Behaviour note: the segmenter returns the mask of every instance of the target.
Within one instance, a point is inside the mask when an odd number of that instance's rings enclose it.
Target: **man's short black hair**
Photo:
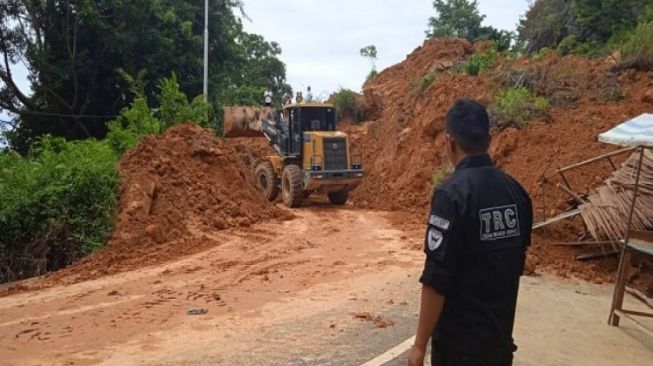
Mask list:
[[[451,108],[448,112],[446,119],[446,130],[466,153],[473,154],[485,153],[489,148],[491,139],[490,134],[490,121],[487,111],[484,106],[472,99],[459,99]]]

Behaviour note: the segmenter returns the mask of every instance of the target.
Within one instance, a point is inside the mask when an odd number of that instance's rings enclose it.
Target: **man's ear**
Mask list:
[[[447,134],[447,142],[449,146],[448,147],[451,153],[456,154],[457,152],[458,147],[456,142],[452,135],[451,136],[448,132]]]

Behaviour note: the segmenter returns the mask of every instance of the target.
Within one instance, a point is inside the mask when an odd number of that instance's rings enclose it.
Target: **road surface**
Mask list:
[[[221,244],[201,253],[162,266],[143,268],[96,280],[13,295],[0,299],[0,360],[2,365],[350,365],[402,365],[416,325],[419,290],[417,281],[422,263],[420,226],[396,226],[400,214],[369,211],[349,207],[338,209],[318,205],[296,211],[297,219],[282,223],[266,223],[244,231],[230,231],[217,238]],[[539,365],[649,365],[653,357],[653,342],[626,320],[621,329],[606,325],[611,287],[542,276],[523,278],[515,335],[520,348],[514,365]]]

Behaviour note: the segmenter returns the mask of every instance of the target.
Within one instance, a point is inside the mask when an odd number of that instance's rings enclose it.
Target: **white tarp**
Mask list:
[[[640,116],[624,123],[616,127],[609,131],[599,135],[599,140],[600,142],[624,146],[641,146],[653,148],[653,114],[644,114]]]

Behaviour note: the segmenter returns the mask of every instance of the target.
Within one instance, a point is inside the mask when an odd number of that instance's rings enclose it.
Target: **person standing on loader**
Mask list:
[[[282,98],[282,105],[285,106],[292,104],[292,98],[288,91],[285,91]]]
[[[308,103],[312,103],[313,101],[313,94],[310,86],[308,86],[307,91],[306,100]]]
[[[423,365],[428,338],[432,336],[432,351],[431,358],[433,366],[512,366],[513,353],[517,350],[512,336],[520,277],[523,273],[527,248],[530,243],[533,216],[531,199],[521,185],[494,165],[488,153],[491,139],[488,113],[482,105],[472,100],[458,100],[446,116],[447,148],[450,160],[456,167],[454,174],[434,192],[425,240],[426,262],[420,281],[423,285],[419,321],[415,343],[409,354],[408,366]]]
[[[269,89],[264,92],[264,102],[266,107],[272,107],[273,101],[273,93]]]

